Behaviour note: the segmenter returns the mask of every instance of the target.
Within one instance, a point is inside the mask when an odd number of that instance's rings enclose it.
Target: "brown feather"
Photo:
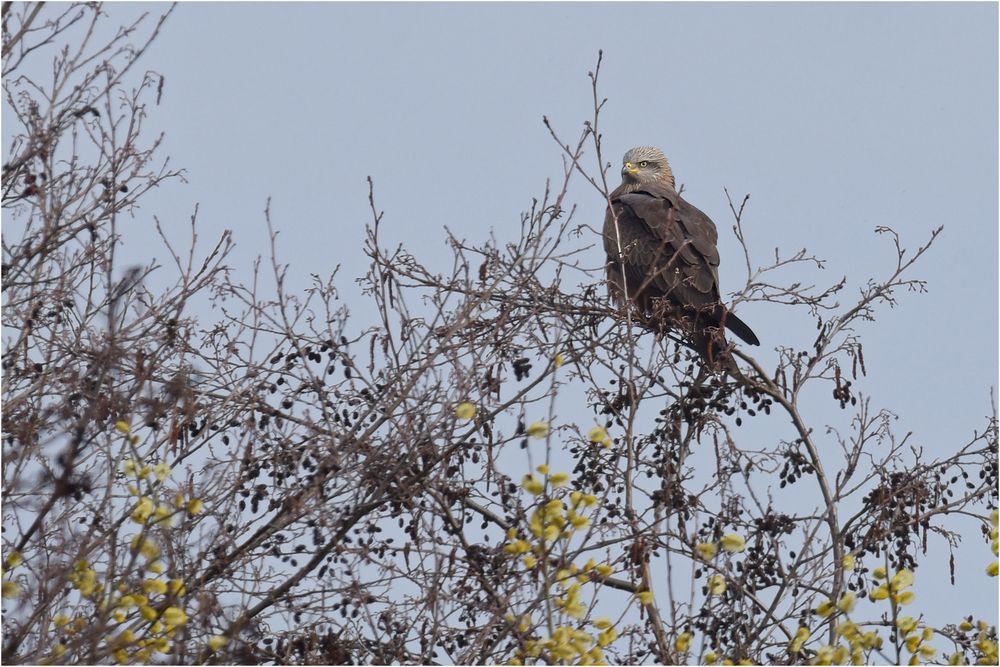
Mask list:
[[[637,153],[660,170],[653,177],[624,169],[625,181],[611,194],[603,231],[604,244],[608,259],[607,272],[610,293],[620,303],[628,296],[647,316],[658,318],[663,325],[681,329],[690,342],[703,356],[711,357],[725,344],[721,332],[713,333],[713,329],[728,328],[747,343],[755,345],[760,343],[750,328],[724,307],[720,298],[718,271],[720,259],[717,247],[718,234],[714,223],[701,211],[684,200],[673,187],[673,175],[661,153],[655,149],[635,149],[626,154],[626,162]]]

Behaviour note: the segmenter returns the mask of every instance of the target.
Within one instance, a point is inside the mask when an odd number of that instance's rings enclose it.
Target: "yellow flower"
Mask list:
[[[563,609],[565,613],[566,613],[573,618],[581,620],[586,616],[587,610],[587,606],[580,603],[572,603],[566,605]]]
[[[788,641],[788,652],[792,654],[798,653],[809,638],[809,628],[800,625],[798,630],[795,631],[795,635],[789,643]]]
[[[169,581],[169,589],[171,594],[178,596],[183,596],[186,592],[186,588],[185,584],[183,580],[178,578],[174,578]]]
[[[533,475],[529,474],[524,476],[522,482],[522,486],[525,490],[534,495],[538,495],[542,493],[544,489],[544,484]]]
[[[704,655],[704,659],[707,664],[715,664],[718,660],[718,655],[714,651],[710,651]]]
[[[156,523],[158,523],[170,526],[174,524],[174,510],[169,505],[161,504],[157,506],[154,517]]]
[[[894,596],[894,600],[900,605],[907,605],[913,602],[916,596],[913,591],[905,591]]]
[[[608,436],[608,432],[604,427],[600,426],[595,426],[589,431],[588,436],[589,440],[594,443],[599,443],[604,441]]]
[[[822,646],[817,652],[813,663],[820,665],[829,665],[834,664],[835,654],[835,649],[831,646]]]
[[[160,574],[164,572],[167,566],[161,561],[154,561],[148,565],[148,569],[152,572],[156,574]]]
[[[159,653],[169,653],[171,646],[171,642],[164,637],[159,637],[152,640],[149,644],[148,648]],[[149,656],[144,659],[147,663],[149,660]]]
[[[167,592],[167,583],[164,581],[156,579],[146,579],[143,583],[142,587],[145,593],[150,594],[163,594]]]
[[[917,626],[917,621],[908,615],[897,619],[896,626],[905,634],[912,632]]]
[[[675,644],[675,649],[681,653],[685,653],[689,651],[692,638],[692,634],[688,632],[683,632],[676,637]]]
[[[229,642],[228,638],[222,635],[216,635],[208,639],[207,646],[213,651],[217,651],[225,647]]]
[[[1000,571],[1000,562],[994,560],[986,569],[986,573],[991,577],[996,577]]]
[[[891,588],[895,593],[910,586],[914,580],[914,575],[910,570],[904,569],[899,571],[892,577],[891,584]]]
[[[153,470],[156,477],[161,482],[165,480],[170,476],[171,470],[170,465],[165,462],[161,461],[154,466]]]
[[[613,572],[613,567],[609,564],[598,564],[595,569],[602,577],[606,577],[610,576]]]
[[[592,625],[597,628],[603,630],[612,627],[614,624],[610,618],[606,617],[600,617],[592,622]]]
[[[185,624],[188,621],[187,616],[183,609],[173,606],[166,608],[163,614],[163,618],[169,625],[178,626]]]
[[[523,562],[526,568],[533,569],[537,564],[537,558],[532,555],[528,555],[524,557]]]
[[[133,551],[138,551],[148,559],[152,559],[157,558],[160,554],[160,549],[150,538],[144,538],[140,535],[136,535],[133,539],[131,545]]]
[[[477,412],[476,406],[470,402],[461,402],[456,409],[456,415],[459,419],[470,420],[476,416]]]
[[[703,560],[708,561],[714,559],[717,554],[717,546],[713,543],[707,543],[703,542],[698,544],[695,548],[696,552]]]
[[[635,597],[639,600],[641,604],[645,606],[649,606],[653,601],[653,595],[651,591],[645,590],[647,591],[641,591],[635,594]]]
[[[721,540],[721,544],[725,550],[731,553],[736,553],[744,551],[746,546],[744,538],[737,534],[731,534],[724,536]]]
[[[136,523],[143,524],[149,519],[155,508],[153,501],[149,497],[143,496],[139,501],[136,508],[131,515],[131,519]]]
[[[130,424],[126,421],[120,420],[115,423],[115,428],[120,432],[124,434],[129,434],[131,430]]]
[[[554,359],[554,364],[556,368],[561,367],[565,362],[565,356],[561,353],[557,353]]]
[[[53,622],[56,627],[61,628],[69,624],[70,620],[69,616],[63,613],[58,613],[53,618]]]
[[[4,581],[0,590],[0,596],[6,599],[16,598],[20,594],[21,590],[20,586],[16,582],[10,581]]]
[[[612,643],[613,643],[618,636],[617,630],[613,626],[606,629],[599,634],[597,644],[602,648],[607,648]]]
[[[549,425],[545,422],[541,421],[537,421],[528,426],[527,431],[526,431],[528,435],[536,438],[543,438],[547,436],[549,432]]]
[[[825,618],[831,616],[836,610],[836,606],[830,601],[828,600],[823,602],[816,608],[815,612],[820,616]]]
[[[158,615],[156,610],[151,607],[147,605],[143,605],[140,609],[140,612],[144,619],[151,621],[155,620]]]
[[[889,598],[889,593],[888,589],[885,585],[881,585],[872,591],[869,597],[873,600],[881,600]]]
[[[843,595],[837,604],[838,609],[846,613],[852,612],[856,606],[857,598],[856,594],[853,592],[848,592]]]
[[[196,515],[201,513],[204,509],[204,505],[202,500],[198,499],[193,499],[188,502],[187,506],[187,510],[190,515]]]
[[[531,614],[524,614],[519,619],[517,627],[520,632],[527,632],[532,628],[533,622]]]
[[[841,623],[836,627],[836,632],[841,636],[853,642],[859,635],[859,630],[857,625],[853,622],[848,620]]]
[[[506,552],[515,555],[525,554],[531,550],[531,547],[525,540],[519,539],[503,547]]]
[[[566,486],[570,480],[570,474],[563,472],[559,472],[561,473],[556,473],[551,476],[550,480],[554,487],[558,488]]]
[[[845,571],[851,571],[855,570],[856,564],[856,557],[852,554],[845,554],[842,559],[842,566]]]
[[[727,590],[727,584],[725,578],[721,575],[714,575],[709,578],[708,587],[710,595],[721,595]]]
[[[66,646],[61,643],[57,643],[53,648],[53,653],[54,657],[58,658],[65,654],[66,650]]]
[[[22,554],[17,551],[12,551],[7,557],[5,561],[6,568],[15,568],[23,563],[23,558]]]
[[[118,649],[113,654],[117,662],[121,664],[125,664],[129,661],[129,657],[128,652],[124,649]]]
[[[881,579],[885,579],[887,576],[887,572],[886,568],[882,566],[879,566],[874,569],[873,573],[876,578]]]
[[[536,469],[538,472],[544,475],[548,475],[550,472],[550,466],[547,464],[542,464],[536,467]]]

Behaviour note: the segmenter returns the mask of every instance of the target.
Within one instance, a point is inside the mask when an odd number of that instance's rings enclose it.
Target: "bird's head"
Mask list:
[[[663,183],[675,188],[675,180],[667,159],[660,149],[652,147],[637,147],[630,150],[624,155],[622,171],[623,184],[638,186],[656,182]]]

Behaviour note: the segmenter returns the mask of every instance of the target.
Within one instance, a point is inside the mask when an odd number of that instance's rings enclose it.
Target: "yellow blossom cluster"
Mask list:
[[[529,659],[547,664],[606,665],[603,649],[617,638],[616,630],[611,626],[595,635],[586,630],[568,625],[563,625],[555,628],[550,638],[526,639],[514,658],[507,664],[522,665]]]
[[[11,551],[3,561],[2,573],[6,575],[11,571],[23,563],[23,556],[17,551]],[[21,586],[16,582],[11,579],[2,582],[2,598],[7,599],[17,598],[21,593]]]
[[[992,526],[990,533],[991,546],[994,556],[1000,555],[1000,512],[996,508],[991,511],[990,519]],[[987,567],[986,571],[988,576],[995,577],[1000,573],[1000,561],[993,560]]]
[[[613,566],[590,559],[582,567],[574,563],[555,567],[557,548],[567,544],[577,530],[585,529],[591,524],[587,513],[599,504],[597,496],[568,488],[572,481],[570,474],[553,471],[544,463],[523,478],[521,488],[538,498],[524,528],[508,528],[505,552],[522,558],[526,569],[538,568],[542,572],[545,589],[552,603],[550,619],[536,626],[529,615],[515,616],[511,614],[507,618],[521,638],[521,646],[509,664],[521,665],[527,662],[553,664],[605,664],[604,650],[618,637],[618,630],[610,619],[600,618],[589,623],[590,629],[586,628],[590,605],[583,590],[585,585],[599,582],[613,573]],[[537,636],[538,628],[553,628],[549,636]]]
[[[695,545],[694,550],[695,554],[701,559],[705,561],[711,561],[717,556],[720,547],[728,553],[738,553],[744,551],[746,547],[745,539],[741,535],[735,534],[727,534],[720,539],[717,543],[713,542],[702,542]]]
[[[176,636],[189,621],[185,602],[188,592],[184,578],[167,576],[169,566],[161,557],[161,549],[153,532],[171,528],[184,513],[193,516],[204,511],[203,501],[175,491],[168,492],[163,483],[168,481],[172,472],[169,464],[163,461],[144,464],[134,459],[122,461],[126,488],[135,501],[123,515],[142,528],[130,539],[129,548],[120,550],[128,558],[129,568],[109,567],[106,574],[88,560],[82,559],[73,564],[65,580],[78,592],[77,604],[83,608],[73,616],[66,612],[56,614],[51,618],[55,635],[50,655],[40,657],[46,663],[73,661],[72,647],[81,643],[73,637],[86,636],[97,622],[105,630],[98,646],[105,660],[125,664],[157,663],[165,660],[157,655],[171,653]],[[218,651],[227,644],[227,638],[218,636],[205,639],[209,650]],[[125,422],[117,422],[114,428],[126,435],[132,435],[131,427]],[[4,561],[6,566],[21,563],[21,556],[12,554]]]
[[[916,596],[914,592],[905,590],[913,584],[914,578],[913,572],[907,569],[899,570],[890,579],[885,567],[878,567],[873,571],[876,578],[885,581],[871,592],[870,597],[874,601],[890,599],[894,605],[907,605],[913,602]]]
[[[901,646],[911,655],[906,664],[914,665],[942,661],[952,665],[966,664],[966,655],[960,651],[938,658],[938,649],[931,644],[936,630],[921,623],[920,618],[901,614],[901,607],[912,603],[917,597],[911,589],[915,579],[913,571],[903,568],[891,574],[886,567],[878,566],[872,572],[878,583],[868,596],[873,602],[888,600],[892,608],[892,616]],[[837,639],[834,643],[816,648],[810,663],[819,665],[867,664],[873,656],[871,652],[883,649],[883,640],[876,630],[867,630],[850,619],[849,614],[854,611],[858,601],[855,592],[847,592],[835,600],[827,600],[819,604],[814,611],[820,618],[831,618],[838,614],[843,616],[831,621]],[[976,650],[976,663],[982,665],[999,665],[996,627],[981,621],[974,625],[971,616],[956,627],[962,633],[978,632],[974,639],[969,637],[961,642],[962,646]],[[790,640],[787,649],[790,655],[795,656],[802,653],[811,636],[811,628],[800,626]],[[696,546],[695,552],[704,560],[712,560],[717,550],[715,544],[703,543]],[[990,518],[994,526],[991,536],[993,551],[997,553],[997,511],[993,510]],[[845,571],[855,570],[856,563],[853,554],[843,556],[842,564]],[[711,653],[705,656],[706,663],[717,664],[718,655]]]
[[[845,620],[835,626],[836,634],[847,641],[846,645],[839,642],[832,645],[820,646],[810,663],[818,665],[840,665],[847,664],[862,665],[866,664],[866,656],[873,650],[882,649],[883,641],[876,631],[862,632],[861,628],[851,620]],[[789,652],[794,654],[801,651],[803,645],[810,635],[808,628],[800,627],[789,646]]]
[[[599,444],[607,449],[613,447],[613,441],[605,427],[600,426],[596,426],[591,429],[588,435],[588,438],[591,443]]]
[[[975,644],[975,648],[981,653],[981,657],[978,659],[977,664],[984,665],[995,665],[1000,664],[1000,654],[998,654],[998,645],[996,639],[997,633],[995,627],[991,627],[984,621],[978,621],[976,628],[978,632]],[[962,664],[960,663],[952,662],[951,664]]]

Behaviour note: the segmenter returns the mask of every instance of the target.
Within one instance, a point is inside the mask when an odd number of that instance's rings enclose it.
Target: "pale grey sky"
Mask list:
[[[382,235],[429,260],[448,257],[442,227],[477,242],[493,230],[502,241],[518,234],[518,215],[561,169],[561,154],[540,120],[546,114],[566,140],[574,140],[591,112],[588,72],[604,49],[601,91],[609,100],[602,118],[605,146],[615,164],[631,145],[659,145],[669,157],[687,199],[713,217],[720,229],[723,291],[737,288],[744,277],[723,188],[737,197],[752,194],[744,225],[758,263],[765,263],[776,245],[787,254],[804,246],[827,261],[825,283],[847,275],[846,303],[869,276],[886,276],[893,266],[892,244],[872,232],[877,225],[893,226],[912,249],[943,223],[945,232],[913,275],[928,279],[929,294],[906,296],[863,331],[869,374],[857,387],[899,416],[899,431],[914,431],[914,443],[943,455],[983,428],[998,370],[998,134],[997,7],[995,3],[622,4],[217,4],[180,4],[143,64],[167,77],[161,106],[150,110],[149,126],[166,132],[165,150],[190,180],[147,197],[130,240],[139,244],[153,213],[182,233],[197,202],[203,236],[232,227],[238,246],[233,267],[248,272],[252,258],[268,249],[262,212],[268,197],[294,287],[341,264],[344,289],[367,268],[360,250],[368,214],[366,175],[374,177],[378,204],[386,213]],[[763,340],[758,358],[773,367],[775,345],[805,346],[816,334],[808,317],[752,303],[739,312]],[[980,599],[954,600],[949,586],[940,587],[934,611],[953,621],[966,612],[996,618],[996,586]],[[596,192],[579,182],[570,193],[581,222],[600,225],[605,203]],[[990,550],[973,536],[956,555],[979,582]],[[106,5],[113,19],[157,6]],[[827,401],[810,417],[824,424]],[[592,265],[604,262],[596,246]]]

